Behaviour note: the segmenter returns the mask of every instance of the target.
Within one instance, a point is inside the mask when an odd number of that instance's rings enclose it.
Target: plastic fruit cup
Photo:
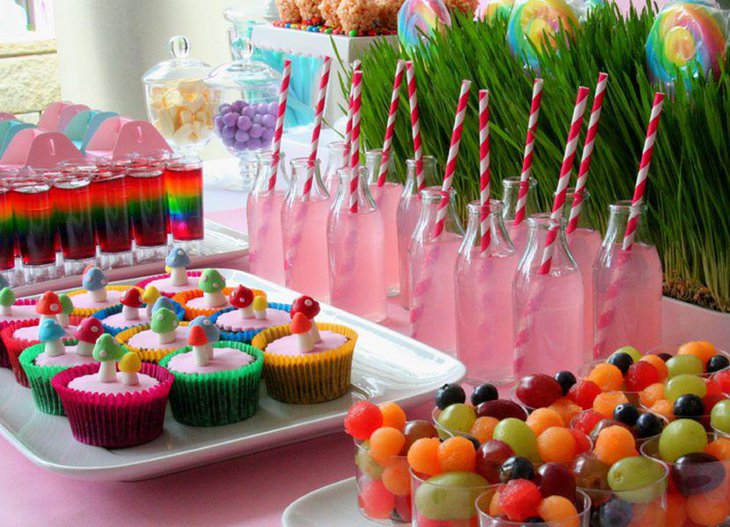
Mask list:
[[[571,419],[570,426],[571,429],[577,429],[575,424],[580,417],[585,414],[592,410],[584,410],[578,414]],[[637,448],[644,443],[650,439],[658,437],[661,434],[656,434],[656,435],[644,438],[640,438],[635,435],[635,440]],[[663,429],[670,422],[663,416],[655,414],[663,423]],[[644,407],[638,407],[639,414],[652,413]],[[596,438],[592,431],[588,436],[592,443],[594,443]],[[633,434],[635,431],[635,427],[629,427]]]
[[[450,437],[458,436],[471,437],[469,433],[444,426],[438,422],[438,418],[442,411],[438,407],[434,407],[432,411],[432,422],[438,432],[440,439],[444,440]],[[502,420],[503,418],[512,417],[518,418],[525,421],[531,411],[521,403],[515,400],[508,400],[504,399],[501,401],[507,401],[511,405],[518,405],[513,407],[516,413],[513,415],[494,415],[497,419]],[[499,401],[492,401],[489,403],[495,403]],[[479,416],[477,412],[477,419]]]
[[[723,431],[713,426],[712,427],[712,431],[714,435],[714,437],[719,438],[730,438],[730,433],[726,432]]]
[[[494,485],[478,497],[476,502],[476,506],[479,516],[479,527],[521,527],[527,525],[531,526],[556,527],[589,527],[590,523],[591,505],[591,500],[585,492],[581,491],[576,491],[576,498],[574,504],[579,514],[560,521],[533,523],[526,524],[522,522],[511,521],[498,517],[494,517],[489,514],[490,504],[494,495],[502,485]]]
[[[413,518],[413,527],[478,527],[478,515],[476,507],[476,498],[488,489],[490,485],[477,483],[478,479],[484,481],[478,474],[469,472],[454,472],[441,474],[431,477],[420,475],[410,469]]]
[[[361,514],[370,520],[385,525],[396,525],[411,522],[411,488],[408,464],[406,456],[390,456],[385,459],[376,459],[371,456],[367,442],[355,441],[356,480],[358,495],[358,504]]]
[[[667,500],[670,505],[668,511],[678,517],[667,517],[666,525],[681,527],[688,527],[698,525],[725,525],[730,518],[730,460],[716,462],[691,465],[686,469],[680,471],[676,463],[661,462],[669,466],[669,485]],[[658,452],[659,438],[646,442],[640,449],[642,455],[651,459],[661,460]],[[715,439],[715,434],[708,434],[708,443]],[[679,511],[678,515],[672,511]]]
[[[703,425],[703,426],[708,433],[712,432],[712,428],[710,423],[711,419],[710,413],[702,416],[694,417],[683,417],[681,418],[690,419],[696,421]],[[658,417],[665,419],[668,423],[680,418],[674,417],[668,419],[665,417],[655,413]],[[640,405],[640,411],[647,411],[651,412],[651,409],[646,407],[645,405]]]
[[[663,344],[649,350],[647,354],[657,354],[666,353],[673,356],[677,355],[678,350],[680,346],[685,343],[672,343],[670,344]],[[723,355],[730,360],[730,354],[723,350],[716,348],[717,354]],[[697,374],[700,376],[705,378],[710,376],[718,372],[709,373]],[[723,368],[723,370],[717,370],[722,371],[728,368]]]

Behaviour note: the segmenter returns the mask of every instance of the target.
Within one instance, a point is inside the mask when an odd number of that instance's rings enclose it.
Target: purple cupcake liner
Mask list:
[[[136,287],[140,288],[143,290],[147,285],[156,280],[166,279],[170,277],[170,275],[165,273],[166,274],[155,275],[142,280],[136,284]],[[186,273],[189,278],[197,278],[202,275],[202,271],[187,271]],[[161,295],[171,298],[180,292],[168,292],[160,291]],[[190,289],[191,290],[197,289],[197,287],[191,286]]]
[[[6,347],[1,338],[0,340],[0,367],[11,369],[11,364]],[[14,305],[21,305],[25,306],[30,305],[34,305],[37,303],[37,299],[22,298],[15,301]],[[0,320],[0,331],[1,331],[8,326],[19,321],[17,320]],[[31,321],[36,319],[27,319]]]

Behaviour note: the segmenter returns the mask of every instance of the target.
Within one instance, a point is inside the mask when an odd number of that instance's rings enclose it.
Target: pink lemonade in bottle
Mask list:
[[[629,250],[623,248],[623,239],[632,205],[630,201],[622,201],[611,205],[608,228],[594,264],[595,304],[595,316],[594,357],[602,360],[621,346],[632,345],[644,353],[661,344],[663,278],[661,262],[656,247],[649,242],[645,204],[641,206],[638,227],[635,233],[634,241]]]
[[[284,153],[280,153],[280,159],[277,171],[277,185],[273,190],[269,189],[269,185],[272,173],[273,153],[267,151],[257,154],[257,166],[253,189],[247,199],[247,206],[246,210],[249,241],[249,266],[250,272],[281,285],[285,284],[284,269],[284,257],[282,241],[281,212],[285,197],[286,181]]]
[[[463,236],[463,231],[454,207],[455,192],[452,190],[447,212],[445,229],[438,238],[434,235],[437,213],[442,194],[440,187],[427,187],[421,193],[421,213],[413,235],[409,251],[411,290],[410,324],[412,337],[449,354],[455,355],[456,348],[455,299],[455,285],[454,274],[458,252]]]
[[[486,253],[481,252],[480,215],[481,209],[480,201],[469,203],[467,232],[461,245],[456,265],[455,284],[457,356],[467,367],[467,379],[471,384],[478,385],[488,381],[495,384],[507,384],[513,379],[513,342],[512,283],[518,261],[515,249],[508,237],[502,217],[502,202],[491,199],[489,220],[490,228],[490,243]]]
[[[578,371],[584,362],[583,315],[583,301],[584,293],[581,275],[568,247],[565,232],[565,220],[561,219],[560,226],[547,214],[535,214],[528,219],[529,236],[526,250],[519,263],[515,276],[513,288],[515,366],[514,373],[516,378],[535,373],[553,374],[561,370]],[[545,274],[540,273],[547,232],[552,228],[560,229],[556,240],[550,270]]]
[[[384,225],[384,246],[383,255],[384,259],[386,288],[388,296],[397,296],[400,290],[397,218],[398,207],[405,187],[398,183],[387,181],[381,186],[376,185],[382,159],[382,150],[372,150],[365,153],[366,163],[369,176],[369,185],[370,193],[373,197],[382,216]],[[395,162],[390,157],[388,174],[393,175]]]
[[[397,230],[400,294],[401,305],[406,309],[410,309],[410,297],[409,248],[414,231],[420,215],[421,207],[421,199],[418,192],[416,161],[409,158],[406,162],[406,182],[400,198],[396,215]],[[425,181],[434,181],[437,177],[437,163],[435,158],[430,156],[423,156],[423,172]]]
[[[319,171],[318,159],[312,168],[311,191],[307,196],[304,191],[310,169],[308,159],[300,158],[292,161],[292,184],[286,197],[282,209],[282,229],[285,281],[288,288],[304,293],[323,301],[329,301],[328,253],[327,244],[327,221],[332,200],[323,185]]]
[[[346,146],[344,141],[335,141],[327,144],[327,161],[324,172],[322,175],[324,186],[330,196],[334,197],[337,193],[339,182],[339,170],[347,167],[349,160],[346,150]]]
[[[340,169],[340,181],[337,194],[327,222],[327,230],[329,257],[329,279],[331,303],[337,307],[372,321],[379,322],[386,318],[386,294],[383,253],[384,229],[382,216],[375,202],[370,194],[367,182],[368,176],[367,169],[362,168],[353,175],[353,169]],[[352,177],[358,178],[358,187],[355,197],[350,194],[350,182]],[[353,197],[357,203],[353,208]]]
[[[520,178],[516,177],[506,178],[502,181],[503,189],[503,214],[506,228],[509,236],[517,252],[518,258],[520,258],[524,252],[528,242],[529,230],[527,223],[527,219],[533,214],[537,213],[539,209],[537,199],[537,179],[530,178],[526,204],[524,218],[519,224],[515,225],[515,217],[518,206],[518,202],[520,186]]]

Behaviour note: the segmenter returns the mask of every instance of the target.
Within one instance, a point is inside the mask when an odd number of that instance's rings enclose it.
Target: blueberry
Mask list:
[[[634,362],[632,358],[629,354],[621,352],[622,353],[617,353],[608,358],[607,362],[617,367],[621,370],[622,374],[626,374],[629,368]]]
[[[573,373],[569,371],[561,371],[555,374],[554,379],[561,385],[563,395],[567,395],[568,392],[572,386],[576,384],[577,380]]]
[[[633,405],[627,403],[625,404],[620,404],[614,409],[613,418],[618,421],[632,427],[635,425],[640,415],[638,409]]]
[[[444,384],[437,392],[435,402],[437,407],[442,410],[453,404],[465,403],[466,399],[466,395],[462,387],[457,384]]]
[[[674,411],[674,415],[678,418],[696,418],[704,415],[704,404],[702,400],[699,396],[692,394],[686,394],[681,396],[675,401],[673,409]]]
[[[637,433],[640,438],[646,438],[655,436],[661,433],[663,429],[663,423],[661,419],[654,414],[648,412],[640,415],[636,422],[636,427]]]
[[[633,515],[631,503],[615,498],[609,501],[602,506],[599,513],[600,523],[601,526],[610,527],[627,527],[631,522]]]
[[[520,479],[533,480],[535,473],[534,466],[530,460],[526,458],[517,456],[513,456],[505,460],[500,467],[500,480],[502,483],[506,483],[511,480]]]
[[[706,368],[708,373],[713,373],[722,370],[726,368],[730,365],[730,361],[726,356],[722,355],[715,355],[708,360]]]
[[[663,352],[665,353],[658,353],[657,356],[659,357],[665,362],[672,358],[673,357],[671,354],[667,353]]]
[[[471,395],[470,400],[473,406],[475,407],[484,402],[495,400],[499,398],[498,390],[494,385],[487,383],[479,385],[475,388]]]
[[[463,434],[465,435],[461,436],[471,441],[474,446],[475,450],[479,450],[480,446],[481,448],[481,442],[480,444],[479,440],[472,436],[467,434]]]

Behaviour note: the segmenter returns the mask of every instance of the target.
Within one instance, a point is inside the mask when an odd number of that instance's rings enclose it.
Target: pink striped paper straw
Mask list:
[[[394,82],[392,91],[391,100],[386,128],[381,160],[377,182],[378,187],[384,186],[387,177],[390,153],[393,138],[399,100],[405,65],[405,61],[398,60],[396,67]]]
[[[566,234],[571,234],[577,228],[584,198],[584,192],[587,180],[600,118],[603,100],[606,91],[608,75],[605,73],[599,73],[593,104],[590,116],[586,138],[583,150],[570,213],[569,221],[566,230]]]
[[[351,136],[352,130],[352,107],[353,95],[352,91],[353,87],[351,82],[348,102],[347,113],[347,117],[344,143],[345,141],[344,161],[343,165],[348,166],[350,159]],[[353,73],[361,69],[361,60],[354,60],[352,69]]]
[[[555,242],[557,238],[565,201],[578,141],[584,118],[585,109],[590,89],[580,86],[578,92],[567,140],[552,211],[551,216],[553,223],[547,233],[541,262],[538,272],[543,275],[549,274],[551,268]]]
[[[303,187],[304,199],[307,200],[311,191],[314,173],[315,162],[317,158],[319,139],[320,137],[325,106],[326,97],[330,74],[331,64],[331,58],[326,56],[323,63],[315,109],[314,125],[311,138],[311,148],[308,160],[308,171],[307,178]]]
[[[519,225],[525,218],[530,175],[533,161],[534,142],[537,129],[539,113],[542,98],[543,82],[542,78],[535,78],[533,85],[533,89],[529,119],[522,167],[518,197],[514,221],[515,226]]]
[[[417,95],[417,88],[414,68],[412,61],[406,61],[406,72],[412,130],[412,135],[414,150],[414,159],[416,163],[416,169],[417,189],[419,193],[425,186],[425,176],[423,166],[423,154],[420,130],[420,122]]]
[[[360,137],[361,105],[362,81],[362,71],[356,70],[353,75],[352,91],[353,95],[352,102],[352,136],[350,166],[350,181],[349,200],[350,212],[357,213],[358,209],[357,193],[358,189],[358,179],[360,163]]]
[[[457,106],[451,140],[442,187],[443,194],[437,210],[437,215],[434,233],[434,238],[437,239],[441,236],[445,226],[446,213],[449,201],[449,197],[456,169],[464,121],[467,108],[471,81],[467,80],[463,80]]]
[[[480,151],[480,203],[481,207],[480,216],[481,252],[482,256],[486,255],[491,241],[491,235],[489,223],[490,205],[490,151],[489,128],[489,90],[479,90],[479,129]]]
[[[282,79],[280,87],[277,118],[275,128],[275,132],[272,147],[273,152],[270,178],[268,182],[268,190],[273,191],[276,184],[281,151],[281,142],[283,131],[291,73],[291,60],[286,59],[284,63],[282,74]]]

